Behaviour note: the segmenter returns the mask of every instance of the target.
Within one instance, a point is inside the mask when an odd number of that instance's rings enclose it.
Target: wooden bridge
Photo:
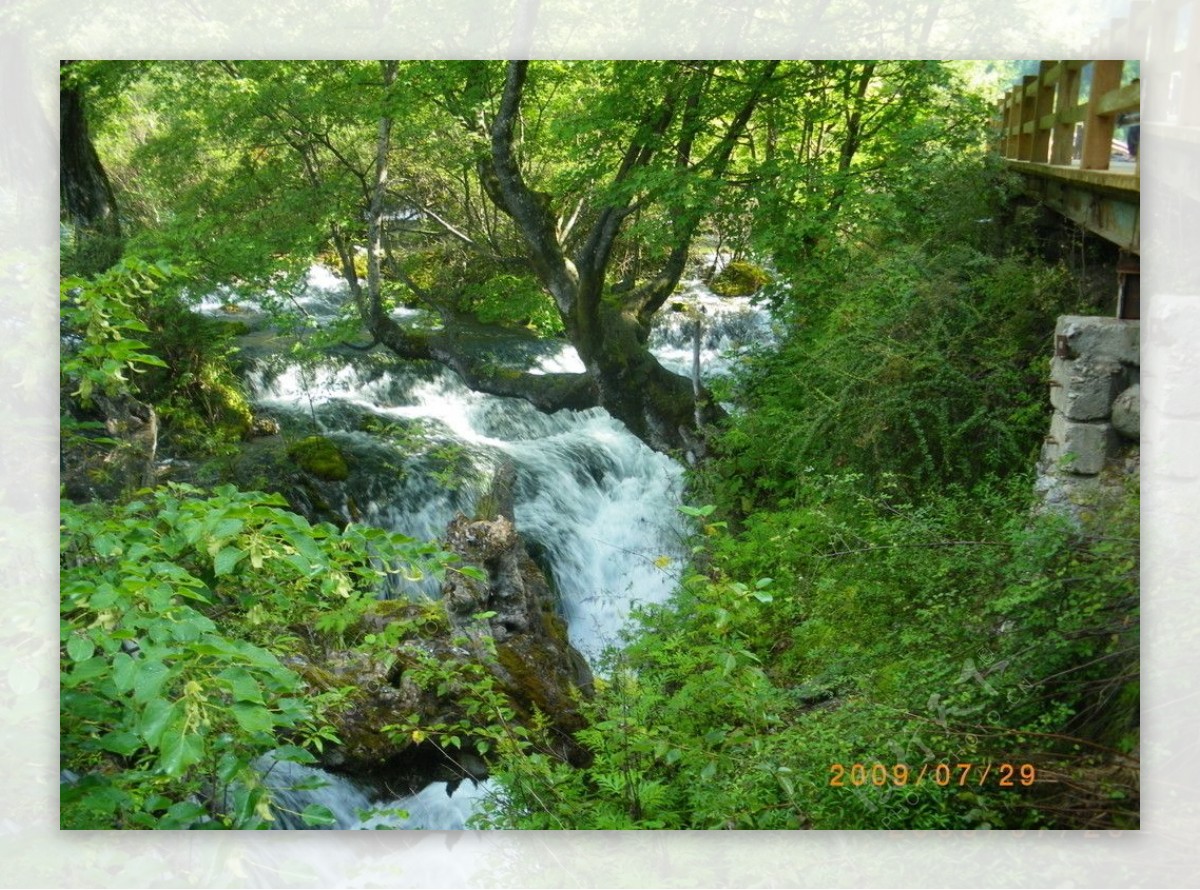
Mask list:
[[[1119,315],[1136,318],[1138,257],[1140,253],[1140,174],[1138,148],[1140,129],[1141,86],[1134,66],[1119,60],[1039,61],[1038,75],[1027,75],[999,101],[995,147],[1009,168],[1023,176],[1026,192],[1080,225],[1117,245],[1123,251],[1119,274]]]

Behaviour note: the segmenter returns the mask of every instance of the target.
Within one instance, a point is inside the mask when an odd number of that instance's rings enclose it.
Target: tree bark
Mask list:
[[[87,255],[85,273],[94,274],[103,271],[119,259],[121,252],[121,229],[113,189],[92,142],[87,121],[84,96],[81,88],[64,81],[60,87],[60,181],[61,215],[75,227],[76,255]],[[72,61],[60,62],[60,77],[68,74]]]

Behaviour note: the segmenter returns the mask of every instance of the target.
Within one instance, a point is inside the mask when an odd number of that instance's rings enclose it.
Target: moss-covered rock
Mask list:
[[[321,436],[311,436],[289,445],[287,452],[290,459],[303,470],[320,479],[328,481],[343,481],[349,476],[349,468],[345,458],[338,446],[328,438]]]
[[[770,281],[770,276],[760,267],[744,261],[733,261],[726,265],[710,282],[710,290],[722,297],[749,296],[757,292]]]
[[[532,726],[545,720],[550,732],[546,744],[558,757],[580,766],[591,756],[572,736],[585,725],[580,701],[593,693],[592,675],[584,658],[569,642],[566,624],[558,614],[552,590],[530,556],[501,502],[491,518],[476,521],[460,515],[448,526],[444,546],[479,571],[447,573],[440,602],[383,601],[375,603],[347,639],[370,639],[381,649],[371,656],[361,651],[324,652],[296,668],[315,689],[353,688],[354,694],[340,713],[328,715],[342,742],[325,753],[326,765],[382,787],[419,787],[424,781],[483,777],[487,765],[472,753],[472,729],[493,713],[498,701],[517,724]],[[443,749],[449,736],[460,737],[449,753]]]

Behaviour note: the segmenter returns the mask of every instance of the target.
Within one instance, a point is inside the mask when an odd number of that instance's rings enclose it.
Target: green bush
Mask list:
[[[165,369],[147,376],[144,385],[145,396],[159,407],[163,422],[163,437],[166,447],[178,454],[204,457],[225,452],[248,435],[253,421],[251,409],[236,362],[238,350],[232,341],[246,329],[244,325],[204,317],[193,312],[175,295],[165,294],[143,310],[150,330],[148,339],[155,351],[165,362]]]
[[[527,327],[543,337],[560,335],[565,330],[553,300],[532,276],[520,276],[502,273],[493,276],[484,282],[468,286],[464,292],[464,304],[480,322],[487,324],[513,325]]]
[[[1045,383],[1055,317],[1069,306],[1066,273],[1019,258],[995,259],[966,248],[947,247],[934,252],[910,246],[870,259],[852,275],[835,272],[803,284],[813,301],[797,292],[783,312],[792,316],[791,332],[777,352],[755,356],[737,394],[748,410],[736,417],[717,444],[719,483],[711,497],[745,512],[787,498],[804,474],[855,471],[873,480],[890,473],[908,490],[949,482],[971,483],[989,475],[1023,471],[1030,463],[1050,417]]]
[[[96,395],[117,396],[134,391],[134,375],[141,374],[151,367],[165,367],[165,363],[148,344],[129,335],[149,333],[149,328],[139,316],[140,301],[154,292],[173,274],[167,266],[146,263],[135,258],[129,258],[91,279],[67,276],[60,283],[60,312],[63,331],[74,339],[64,350],[60,367],[63,385],[75,388],[69,394],[85,407],[90,406]]]
[[[926,829],[1112,826],[1136,825],[1137,782],[1094,767],[1091,757],[1107,748],[1127,749],[1136,741],[1137,497],[1131,490],[1102,524],[1079,532],[1057,517],[1030,518],[1029,478],[944,492],[918,505],[890,495],[866,494],[861,477],[810,477],[805,497],[788,508],[757,514],[738,537],[729,535],[711,507],[688,510],[700,520],[696,557],[705,570],[689,574],[670,603],[642,611],[641,624],[588,709],[590,728],[577,736],[595,757],[588,769],[572,769],[543,754],[513,753],[499,771],[508,805],[484,817],[488,824],[524,828],[797,828]],[[1071,779],[1007,787],[999,785],[1001,763],[1032,763],[1037,770]],[[886,782],[851,781],[854,763],[887,766]],[[833,764],[843,765],[842,786],[835,786]],[[953,780],[937,783],[939,763]],[[974,765],[961,785],[963,763]],[[897,765],[910,771],[901,784]]]

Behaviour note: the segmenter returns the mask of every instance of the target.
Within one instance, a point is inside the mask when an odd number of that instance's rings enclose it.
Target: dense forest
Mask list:
[[[1046,386],[1056,317],[1110,312],[1105,247],[1027,203],[987,147],[993,89],[1013,69],[1002,62],[700,60],[616,62],[64,61],[61,66],[61,827],[197,829],[461,827],[569,829],[1132,828],[1138,827],[1138,483],[1134,448],[1081,512],[1046,509],[1035,491],[1036,460],[1051,416]]]

